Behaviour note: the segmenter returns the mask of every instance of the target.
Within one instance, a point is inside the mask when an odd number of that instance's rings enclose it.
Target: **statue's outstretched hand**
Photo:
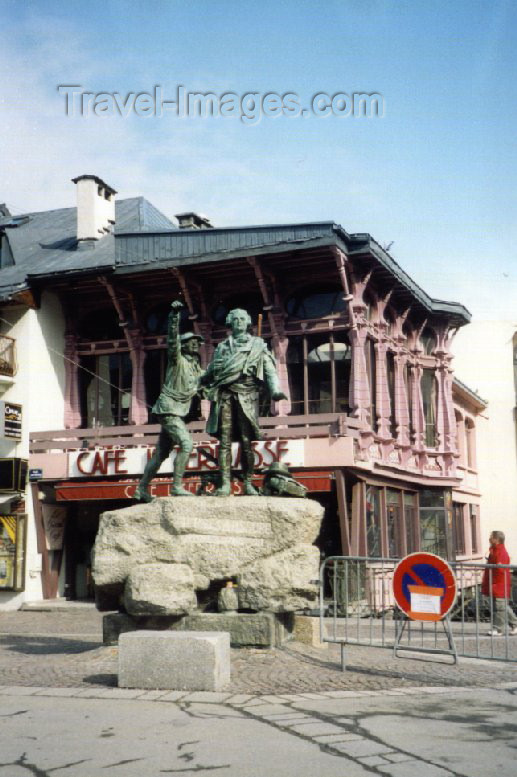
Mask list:
[[[275,401],[283,400],[287,400],[289,398],[282,392],[276,392],[272,394],[272,399]]]
[[[184,307],[184,303],[180,300],[174,300],[171,304],[171,308],[172,312],[177,313],[179,313]]]

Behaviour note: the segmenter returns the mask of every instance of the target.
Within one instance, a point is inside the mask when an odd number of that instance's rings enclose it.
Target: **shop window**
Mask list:
[[[131,402],[132,370],[131,360],[127,352],[82,357],[81,361],[80,400],[83,426],[89,428],[97,426],[111,426],[124,425],[129,422],[129,410]]]
[[[409,554],[418,551],[419,547],[419,529],[417,503],[417,494],[409,492],[404,492],[403,503],[404,501],[404,517],[406,540],[406,553]]]
[[[26,539],[26,515],[22,514],[0,515],[0,590],[24,591],[25,571]]]
[[[469,508],[469,525],[471,540],[471,546],[472,554],[480,554],[480,536],[479,513],[479,506],[470,503]]]
[[[349,413],[348,397],[351,363],[351,350],[346,333],[326,333],[315,335],[290,336],[287,358],[292,414]]]
[[[376,383],[376,364],[375,343],[371,338],[367,338],[365,345],[365,353],[366,361],[370,392],[370,424],[373,431],[375,431],[377,423]]]
[[[387,530],[388,542],[388,556],[391,558],[400,558],[403,554],[404,550],[402,524],[402,513],[401,506],[402,492],[398,490],[386,488],[386,495]]]
[[[447,530],[450,506],[450,496],[445,491],[425,489],[420,492],[420,550],[424,552],[433,553],[447,559],[448,553]]]
[[[425,425],[425,443],[427,447],[436,447],[437,442],[436,435],[436,383],[434,370],[426,368],[422,372],[421,385],[423,404],[423,409]]]
[[[381,532],[381,503],[380,494],[381,490],[379,487],[367,485],[366,490],[366,537],[367,555],[370,557],[382,557]]]
[[[289,318],[298,320],[317,319],[323,318],[344,313],[347,309],[342,288],[326,287],[320,287],[319,291],[312,289],[308,293],[306,289],[293,295],[287,299],[286,308]]]
[[[456,555],[464,555],[466,551],[464,516],[464,505],[460,503],[453,503],[453,531],[454,549]]]

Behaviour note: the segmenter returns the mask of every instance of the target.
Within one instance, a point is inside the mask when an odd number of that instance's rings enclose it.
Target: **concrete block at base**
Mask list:
[[[293,636],[296,641],[314,647],[328,647],[329,643],[320,641],[320,625],[318,617],[304,616],[295,614],[294,621]]]
[[[160,690],[219,691],[230,681],[230,639],[228,633],[216,632],[139,631],[120,634],[119,641],[119,662],[118,687]]]

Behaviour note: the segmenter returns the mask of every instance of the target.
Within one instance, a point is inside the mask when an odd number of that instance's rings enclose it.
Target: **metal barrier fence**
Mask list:
[[[392,587],[393,573],[400,560],[368,557],[328,557],[320,568],[320,636],[322,641],[341,644],[341,668],[345,668],[345,645],[361,645],[395,649],[397,644],[403,649],[439,653],[450,653],[450,642],[443,623],[411,621],[396,605]],[[458,592],[456,601],[447,619],[457,655],[467,657],[517,662],[517,627],[512,635],[512,617],[511,594],[506,600],[482,596],[481,585],[484,572],[488,570],[489,591],[496,575],[500,575],[502,570],[510,569],[512,582],[517,580],[517,565],[492,565],[469,562],[448,562],[456,577]],[[402,640],[398,643],[402,621],[406,621]],[[500,634],[495,633],[497,625],[501,630]]]

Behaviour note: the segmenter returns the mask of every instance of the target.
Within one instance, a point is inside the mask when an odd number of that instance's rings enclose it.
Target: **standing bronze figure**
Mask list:
[[[251,441],[260,439],[257,409],[259,388],[264,384],[273,400],[287,399],[280,389],[273,356],[262,338],[251,335],[248,331],[252,320],[245,310],[233,309],[227,316],[226,323],[231,329],[231,335],[217,346],[213,358],[201,380],[211,401],[211,409],[206,431],[220,440],[219,461],[221,480],[215,495],[224,496],[231,494],[231,444],[233,440],[241,442],[244,495],[254,495],[258,493],[252,484],[254,465],[254,453]]]
[[[164,386],[151,412],[158,416],[162,427],[154,454],[147,464],[140,482],[135,491],[134,498],[139,501],[150,502],[152,498],[148,491],[148,486],[163,462],[169,455],[174,445],[180,446],[174,462],[173,482],[171,494],[177,496],[193,496],[190,492],[182,487],[182,479],[193,445],[193,440],[186,426],[186,420],[190,412],[192,401],[198,390],[198,382],[202,372],[199,356],[199,348],[203,338],[191,332],[179,336],[179,321],[183,303],[175,300],[171,305],[168,324],[168,360]]]

